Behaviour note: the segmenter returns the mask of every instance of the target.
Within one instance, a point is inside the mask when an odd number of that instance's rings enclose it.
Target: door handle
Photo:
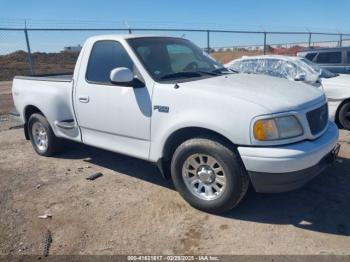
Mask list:
[[[88,103],[89,101],[89,97],[80,97],[78,98],[81,103]]]

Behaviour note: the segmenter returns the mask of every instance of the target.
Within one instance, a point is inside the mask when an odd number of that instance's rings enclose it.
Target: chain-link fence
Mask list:
[[[208,52],[215,58],[224,63],[244,55],[273,54],[280,54],[295,55],[297,51],[305,48],[332,47],[350,45],[350,34],[336,33],[308,32],[275,32],[253,31],[207,30],[197,29],[133,28],[15,28],[0,28],[0,81],[12,79],[14,75],[42,74],[61,72],[72,72],[81,47],[86,39],[91,36],[101,34],[124,34],[161,35],[181,37],[189,39]]]

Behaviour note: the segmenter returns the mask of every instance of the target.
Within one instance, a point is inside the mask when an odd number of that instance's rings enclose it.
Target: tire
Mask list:
[[[339,122],[342,128],[349,130],[350,130],[350,102],[345,102],[341,107],[339,111],[339,117],[338,115]]]
[[[176,149],[171,162],[171,175],[175,187],[182,197],[192,206],[202,211],[213,213],[220,213],[228,211],[237,205],[243,198],[248,190],[249,182],[249,178],[241,160],[237,152],[218,140],[209,137],[207,138],[196,138],[185,141]],[[210,192],[214,195],[210,197]]]
[[[50,125],[47,120],[43,115],[36,113],[30,116],[27,127],[30,140],[34,149],[39,155],[49,157],[54,155],[61,151],[63,141],[55,136]]]

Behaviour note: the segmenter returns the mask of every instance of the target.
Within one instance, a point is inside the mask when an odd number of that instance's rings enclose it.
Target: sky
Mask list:
[[[38,0],[1,0],[0,19],[0,27],[23,27],[25,18],[29,27],[129,27],[180,28],[223,29],[242,30],[291,31],[308,31],[345,32],[350,34],[350,0],[345,0],[250,0],[246,1],[240,0],[224,0],[216,1],[200,0],[175,0],[171,1],[151,0],[126,0],[120,1],[84,0],[62,0],[58,1]],[[61,32],[57,33],[45,32],[30,32],[30,36],[34,50],[44,49],[48,50],[57,48],[63,45],[72,45],[80,43],[87,37],[97,32],[81,33]],[[213,34],[210,42],[214,46],[225,46],[261,43],[262,39],[261,35],[241,35]],[[0,50],[10,46],[15,48],[24,46],[20,33],[4,32],[0,30]],[[274,42],[307,41],[304,36],[270,36],[268,42]],[[175,33],[190,39],[202,46],[206,45],[205,35],[197,33]],[[13,39],[17,39],[15,44]]]

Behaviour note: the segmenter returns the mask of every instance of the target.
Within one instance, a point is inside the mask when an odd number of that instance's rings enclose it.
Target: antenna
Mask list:
[[[130,35],[132,32],[130,26],[127,21],[124,21],[125,25],[127,28],[129,32]]]

